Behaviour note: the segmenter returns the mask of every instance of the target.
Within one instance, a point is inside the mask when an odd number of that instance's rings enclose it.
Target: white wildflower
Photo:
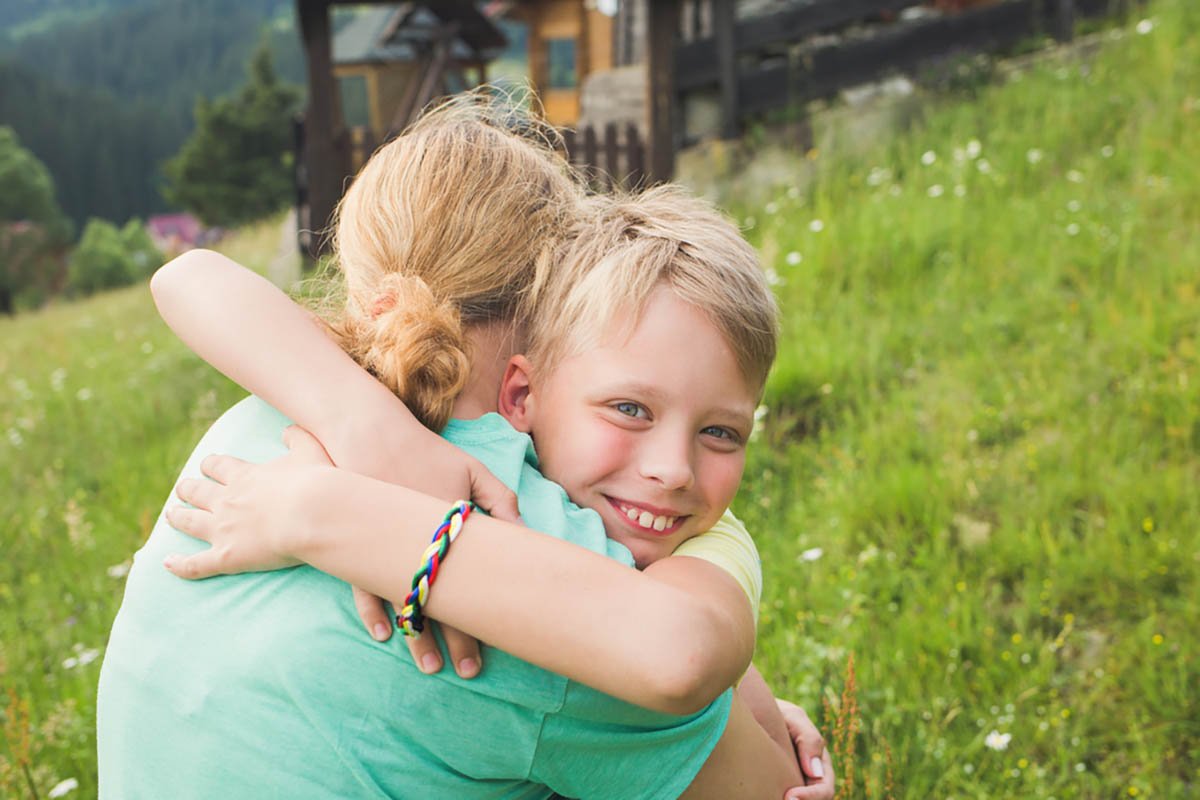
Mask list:
[[[86,402],[90,400],[93,396],[93,392],[89,387],[84,387],[76,392],[76,397],[79,401]]]
[[[77,778],[68,778],[58,783],[50,789],[47,796],[50,798],[57,798],[62,797],[78,788],[79,784]]]
[[[800,191],[799,187],[795,186],[790,186],[787,192],[788,199],[798,199],[800,195]]]
[[[965,185],[959,184],[954,187],[954,193],[956,197],[965,197],[967,193]]]
[[[990,163],[986,158],[981,158],[976,162],[976,166],[979,172],[985,174],[989,174],[992,168]]]
[[[889,195],[896,197],[900,196],[902,191],[899,185],[894,184],[889,187]]]
[[[783,285],[785,281],[773,267],[767,267],[764,271],[764,276],[769,286],[778,286]]]
[[[967,155],[965,149],[960,147],[955,147],[952,152],[953,160],[957,163],[962,163],[967,159]]]
[[[1012,738],[1011,733],[1001,733],[996,730],[992,730],[985,738],[985,745],[990,749],[997,751],[1003,751],[1007,748]]]
[[[1068,171],[1066,175],[1068,181],[1078,184],[1083,182],[1084,178],[1083,174],[1079,171],[1073,169]]]
[[[23,443],[23,437],[20,431],[15,428],[9,428],[6,433],[7,439],[12,447],[20,447]]]
[[[777,213],[779,209],[778,203],[773,201],[767,203],[764,208],[765,213],[769,215],[773,215]]]
[[[823,231],[825,226],[823,221],[819,219],[813,219],[809,224],[809,230],[815,233]]]
[[[64,368],[57,368],[50,374],[50,380],[51,388],[57,392],[62,390],[68,373]]]
[[[1066,231],[1067,235],[1071,236],[1075,236],[1079,234],[1080,230],[1080,226],[1076,223],[1072,222],[1066,226]]]
[[[81,651],[78,656],[78,665],[83,666],[89,664],[96,660],[99,657],[100,653],[99,649],[93,648],[89,648]]]
[[[142,353],[148,355],[154,351],[154,346],[152,342],[148,341],[145,341],[141,344],[140,349]]]
[[[1100,153],[1103,158],[1111,158],[1115,154],[1115,150],[1113,146],[1109,145],[1106,145],[1101,148]]]
[[[1135,28],[1136,32],[1140,35],[1146,35],[1153,31],[1156,23],[1151,19],[1142,19],[1137,24]]]
[[[889,169],[882,167],[873,167],[865,180],[869,186],[876,187],[881,185],[891,178],[891,172]]]
[[[944,187],[940,184],[934,184],[927,189],[928,197],[935,198],[941,197],[944,193]]]
[[[788,266],[798,266],[803,260],[803,255],[797,251],[791,251],[786,256],[785,260]]]
[[[1044,156],[1043,151],[1037,148],[1032,148],[1027,151],[1026,156],[1028,163],[1035,165],[1041,162]]]
[[[106,573],[110,578],[118,579],[127,576],[131,567],[130,561],[126,561],[119,564],[114,565],[107,568]]]
[[[921,164],[928,166],[934,164],[937,159],[937,154],[931,150],[925,152],[921,157]]]
[[[62,665],[64,669],[73,669],[80,663],[76,657],[69,657],[63,660]]]
[[[1077,200],[1070,200],[1067,204],[1067,209],[1072,213],[1078,213],[1081,209],[1081,203]]]
[[[743,227],[750,229],[755,228],[757,220],[754,216],[747,216],[744,221]]]
[[[823,555],[823,549],[819,547],[811,548],[804,551],[800,554],[800,559],[807,562],[812,562],[820,559]]]
[[[966,146],[966,153],[969,158],[974,159],[978,158],[982,150],[981,142],[977,139],[971,139]]]

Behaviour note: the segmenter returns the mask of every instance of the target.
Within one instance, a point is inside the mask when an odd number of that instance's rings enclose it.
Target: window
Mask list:
[[[574,39],[564,38],[562,39],[548,39],[546,43],[547,49],[547,81],[549,89],[569,89],[576,88],[578,84],[578,77],[576,63],[576,43]]]
[[[366,127],[369,123],[369,116],[366,78],[362,75],[339,76],[338,80],[344,123],[348,127]]]

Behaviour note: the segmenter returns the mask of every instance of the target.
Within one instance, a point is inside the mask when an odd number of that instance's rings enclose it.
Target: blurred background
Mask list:
[[[842,797],[1194,797],[1200,780],[1200,585],[1200,7],[1189,0],[555,0],[355,4],[313,0],[5,0],[0,6],[0,760],[0,797],[95,796],[95,680],[126,573],[197,437],[241,393],[176,342],[154,313],[145,280],[166,259],[193,246],[214,247],[291,290],[323,252],[322,230],[349,176],[432,100],[482,84],[533,88],[568,157],[599,192],[675,179],[721,204],[757,248],[784,310],[783,341],[735,510],[757,536],[767,581],[756,662],[776,693],[806,706],[834,746]]]

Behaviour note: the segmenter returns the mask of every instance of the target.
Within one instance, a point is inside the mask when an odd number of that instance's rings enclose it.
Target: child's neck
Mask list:
[[[475,419],[485,414],[497,411],[499,390],[509,358],[517,352],[512,322],[492,322],[470,325],[466,332],[469,347],[468,354],[471,366],[466,387],[456,400],[451,416],[460,419]]]

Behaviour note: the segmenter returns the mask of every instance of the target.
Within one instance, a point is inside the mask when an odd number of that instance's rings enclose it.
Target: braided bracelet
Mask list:
[[[420,634],[424,628],[423,608],[427,602],[429,591],[436,578],[440,564],[445,557],[450,545],[457,537],[470,513],[476,509],[475,503],[459,500],[447,513],[434,533],[431,541],[423,553],[420,567],[414,575],[411,588],[396,618],[397,627],[401,629],[405,636],[414,637]]]

